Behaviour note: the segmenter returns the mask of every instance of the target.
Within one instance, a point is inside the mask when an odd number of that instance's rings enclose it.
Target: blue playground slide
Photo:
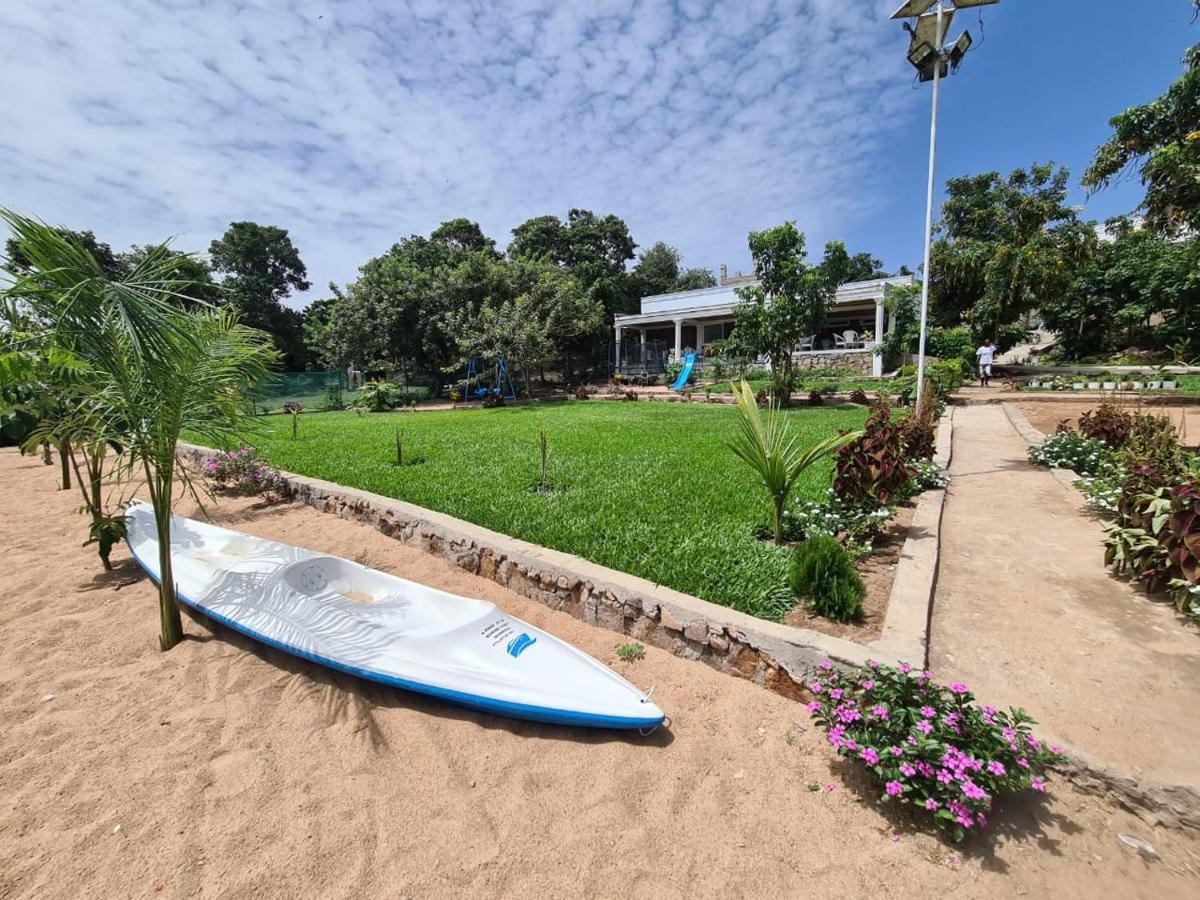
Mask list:
[[[693,352],[685,355],[683,366],[675,383],[671,386],[671,390],[680,392],[687,383],[693,369],[696,358],[696,354]]]

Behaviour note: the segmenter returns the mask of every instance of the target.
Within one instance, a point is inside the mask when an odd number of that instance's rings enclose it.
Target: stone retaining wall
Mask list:
[[[906,543],[880,641],[867,645],[760,619],[564,553],[528,543],[419,506],[313,478],[283,472],[287,495],[320,511],[364,523],[405,544],[442,557],[473,574],[492,580],[515,592],[583,620],[756,683],[788,697],[801,700],[822,659],[848,666],[863,665],[869,657],[888,664],[925,662],[928,621],[943,491],[925,492],[915,513],[926,525],[914,554]],[[180,457],[197,465],[214,452],[207,448],[180,444]],[[949,420],[939,432],[939,445],[949,458]]]
[[[822,369],[832,369],[851,370],[867,375],[871,374],[875,354],[870,350],[861,350],[857,351],[823,351],[813,354],[804,354],[794,357],[794,364],[799,370]]]

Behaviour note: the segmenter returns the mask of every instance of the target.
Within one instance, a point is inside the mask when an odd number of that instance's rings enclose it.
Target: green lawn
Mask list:
[[[284,469],[419,504],[531,542],[564,551],[756,615],[777,619],[785,610],[787,554],[755,539],[752,529],[767,519],[765,496],[725,444],[734,426],[736,410],[727,406],[572,401],[565,403],[483,410],[379,414],[317,413],[301,415],[298,441],[290,438],[290,417],[259,418],[245,441],[267,450],[272,463]],[[812,443],[840,429],[861,428],[866,410],[860,407],[826,407],[787,412],[801,440]],[[548,474],[556,490],[546,495],[532,490],[538,467],[538,430],[545,428],[552,450]],[[832,464],[825,460],[800,480],[798,495],[816,499],[828,489]],[[395,430],[402,429],[406,457],[421,457],[420,463],[395,467]]]

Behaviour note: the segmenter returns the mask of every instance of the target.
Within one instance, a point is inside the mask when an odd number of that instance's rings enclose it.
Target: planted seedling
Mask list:
[[[540,461],[539,478],[536,488],[539,493],[550,493],[553,489],[548,480],[548,463],[551,453],[548,443],[548,440],[544,429],[539,429],[539,447]]]
[[[627,642],[616,647],[617,656],[622,660],[628,662],[636,661],[644,658],[645,654],[645,648],[640,642]]]
[[[395,458],[393,464],[396,467],[412,466],[423,462],[424,458],[420,456],[415,456],[410,453],[406,456],[405,451],[403,433],[402,429],[397,429],[395,433]]]

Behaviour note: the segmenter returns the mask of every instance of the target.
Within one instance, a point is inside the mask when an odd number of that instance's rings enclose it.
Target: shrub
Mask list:
[[[403,402],[404,397],[402,389],[398,386],[386,381],[368,381],[360,387],[356,394],[353,404],[354,408],[377,412],[388,411]]]
[[[1138,412],[1131,416],[1123,450],[1131,461],[1149,462],[1162,471],[1165,477],[1177,480],[1185,476],[1188,468],[1188,455],[1180,443],[1175,425],[1168,417]]]
[[[931,460],[935,451],[937,428],[937,418],[932,415],[936,401],[927,402],[923,396],[920,410],[914,412],[899,422],[898,427],[904,454],[909,460]]]
[[[861,405],[870,405],[870,400],[865,392],[861,389],[855,389],[849,393],[849,402]]]
[[[844,675],[833,671],[830,662],[821,663],[828,674],[808,685],[815,698],[807,707],[817,723],[826,729],[829,742],[842,757],[862,761],[869,777],[882,786],[881,801],[908,804],[929,813],[935,825],[952,833],[960,841],[969,829],[985,827],[995,799],[1021,790],[1044,791],[1044,769],[1061,756],[1061,750],[1043,745],[1030,731],[1034,721],[1018,708],[1006,713],[989,706],[976,706],[965,684],[942,686],[934,681],[930,672],[915,672],[906,663],[894,668],[873,663]]]
[[[1117,573],[1144,580],[1150,591],[1161,590],[1170,578],[1171,566],[1164,540],[1171,513],[1170,490],[1164,485],[1160,472],[1150,465],[1138,465],[1130,471],[1122,487],[1115,521],[1109,526],[1105,546],[1105,562]]]
[[[574,396],[578,400],[585,400],[589,399],[590,394],[586,386],[587,385],[581,385],[576,388]]]
[[[1038,445],[1033,445],[1029,448],[1028,457],[1033,464],[1053,468],[1071,469],[1081,475],[1095,475],[1112,455],[1109,446],[1102,441],[1085,437],[1077,431],[1059,431]]]
[[[824,405],[824,396],[820,390],[813,390],[809,392],[808,399],[809,406],[820,406]]]
[[[322,408],[329,411],[340,410],[344,408],[343,394],[340,382],[335,381],[327,385],[324,396]]]
[[[876,506],[885,505],[892,499],[901,495],[912,474],[911,467],[906,459],[900,431],[892,420],[890,407],[881,399],[868,416],[863,435],[837,452],[833,491],[841,498],[856,502],[871,502]]]
[[[202,468],[203,474],[215,487],[244,496],[265,495],[282,495],[286,485],[278,470],[268,464],[265,454],[261,454],[252,447],[243,446],[233,451],[220,451],[207,459]]]
[[[1131,426],[1131,415],[1112,404],[1105,402],[1095,409],[1087,411],[1080,416],[1078,430],[1085,437],[1103,441],[1111,448],[1118,449],[1124,446]]]
[[[487,409],[501,407],[505,406],[505,399],[501,394],[489,391],[481,397],[481,407]]]
[[[791,587],[796,596],[808,598],[812,609],[820,616],[839,622],[853,621],[861,617],[862,601],[866,595],[866,588],[854,567],[852,559],[844,547],[835,538],[824,535],[817,535],[797,546],[792,554]]]

